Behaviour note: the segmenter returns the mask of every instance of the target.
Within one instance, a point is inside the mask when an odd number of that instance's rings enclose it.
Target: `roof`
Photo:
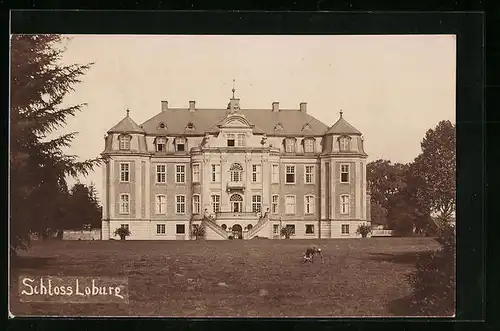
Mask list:
[[[343,117],[341,112],[339,120],[332,126],[330,127],[326,133],[327,134],[334,134],[339,135],[343,134],[354,135],[361,135],[361,132],[354,127],[346,121]]]
[[[108,133],[144,133],[144,130],[131,119],[127,113],[127,116],[121,120],[121,121],[108,131]]]
[[[140,125],[147,134],[177,134],[182,135],[187,133],[192,134],[204,134],[207,132],[218,131],[217,125],[227,116],[229,111],[226,109],[197,109],[193,112],[188,109],[166,109]],[[238,111],[244,115],[249,122],[254,125],[254,132],[269,135],[277,135],[282,136],[291,135],[295,136],[308,135],[323,135],[329,127],[309,114],[297,110],[282,110],[275,112],[269,109],[243,109]],[[186,130],[189,122],[195,127],[191,130]],[[283,130],[274,130],[279,123]],[[160,128],[160,123],[165,123],[165,129]],[[306,130],[302,129],[306,126]]]

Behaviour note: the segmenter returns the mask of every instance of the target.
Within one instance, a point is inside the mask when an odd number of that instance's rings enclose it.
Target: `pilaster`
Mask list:
[[[115,203],[116,198],[115,195],[115,185],[117,182],[117,177],[115,174],[115,161],[111,158],[108,165],[109,167],[109,186],[108,184],[109,190],[109,208],[108,212],[110,220],[115,218],[115,212],[116,208]]]

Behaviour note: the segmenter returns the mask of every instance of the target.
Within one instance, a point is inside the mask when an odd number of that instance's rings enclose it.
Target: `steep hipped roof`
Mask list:
[[[203,134],[214,130],[221,121],[228,115],[228,109],[197,109],[193,112],[188,109],[166,109],[140,125],[147,134],[177,134],[181,135],[186,133],[185,128],[190,121],[195,127],[189,134]],[[302,130],[305,124],[308,123],[311,130],[310,133],[314,135],[323,135],[328,128],[325,124],[308,114],[299,110],[287,110],[273,111],[269,109],[245,109],[238,111],[243,114],[248,121],[253,124],[255,133],[264,133],[267,135],[277,135],[284,136],[289,135],[300,136],[304,134]],[[284,130],[273,130],[279,122]],[[164,123],[166,127],[164,130],[159,127],[160,123]]]
[[[121,121],[108,131],[108,133],[144,133],[144,130],[140,127],[132,120],[127,111],[127,116],[121,120]]]
[[[339,135],[343,134],[354,135],[362,135],[361,132],[354,127],[346,121],[343,117],[341,111],[339,120],[331,127],[330,127],[326,133],[327,134],[332,134]]]

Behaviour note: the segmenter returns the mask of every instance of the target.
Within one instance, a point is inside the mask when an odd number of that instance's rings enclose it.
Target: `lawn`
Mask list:
[[[263,239],[222,241],[59,241],[35,242],[31,250],[23,253],[19,264],[11,268],[11,312],[16,315],[99,316],[182,316],[193,317],[210,316],[233,317],[362,316],[395,316],[410,313],[400,309],[398,302],[409,296],[411,290],[404,275],[413,270],[417,252],[438,248],[437,242],[429,238],[369,238],[364,239],[298,240],[267,240]],[[32,303],[19,302],[17,278],[19,274],[38,276],[128,276],[130,295],[129,304],[80,304]],[[301,254],[311,243],[322,247],[325,263],[301,264]]]

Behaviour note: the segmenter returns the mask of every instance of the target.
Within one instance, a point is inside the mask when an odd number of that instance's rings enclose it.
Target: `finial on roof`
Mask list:
[[[340,112],[340,116],[342,119],[343,115],[343,112],[341,108]]]
[[[233,79],[233,82],[232,95],[233,100],[235,97],[235,79]]]
[[[127,117],[129,116],[129,112],[130,112],[129,108],[126,109]]]

